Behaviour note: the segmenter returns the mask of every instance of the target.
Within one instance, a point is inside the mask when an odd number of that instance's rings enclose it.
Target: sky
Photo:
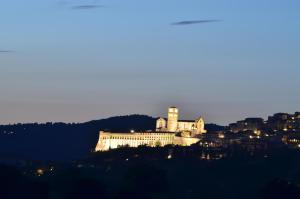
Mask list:
[[[166,116],[167,106],[179,106],[181,119],[194,119],[201,115],[209,123],[227,124],[248,117],[266,117],[277,112],[293,112],[300,111],[300,55],[300,0],[150,0],[25,0],[0,0],[0,124],[24,122],[81,122],[119,115],[136,114],[145,114],[153,116]]]

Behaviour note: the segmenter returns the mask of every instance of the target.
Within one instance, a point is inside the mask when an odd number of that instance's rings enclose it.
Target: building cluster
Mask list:
[[[273,130],[282,131],[280,130],[289,131],[295,131],[300,129],[300,112],[296,112],[295,114],[279,113],[275,114],[267,119],[267,126],[271,128]]]
[[[202,116],[195,120],[179,120],[179,109],[175,107],[170,107],[168,110],[168,118],[161,118],[157,119],[156,126],[156,131],[138,132],[131,131],[130,133],[121,132],[117,133],[100,131],[99,138],[95,151],[105,151],[126,146],[127,147],[137,147],[143,145],[152,147],[159,146],[172,145],[189,146],[200,141],[199,136],[207,132],[204,127],[205,123]]]
[[[272,143],[278,143],[280,142],[285,144],[290,147],[295,147],[300,148],[300,112],[297,112],[293,114],[283,113],[277,113],[272,116],[269,116],[266,121],[261,118],[247,118],[244,120],[233,123],[229,125],[229,132],[233,133],[234,135],[249,136],[249,139],[256,139],[254,138],[264,139],[268,141],[272,140]],[[257,140],[253,142],[258,142]],[[235,136],[238,137],[240,136]]]
[[[261,118],[247,118],[244,120],[238,121],[235,123],[230,124],[229,127],[232,132],[237,133],[243,131],[256,131],[262,129],[264,126],[264,120]]]
[[[211,148],[224,148],[237,144],[250,149],[264,148],[268,145],[277,145],[284,144],[288,146],[300,148],[300,111],[293,114],[281,113],[277,113],[265,120],[261,118],[248,118],[229,125],[227,129],[220,131],[211,131],[207,133],[205,129],[205,123],[203,118],[201,117],[195,120],[179,120],[179,110],[175,107],[170,107],[168,110],[168,114],[167,118],[158,118],[156,122],[156,131],[136,132],[132,131],[129,133],[121,132],[117,133],[100,131],[99,139],[95,151],[106,151],[112,149],[123,147],[137,147],[143,145],[152,147],[159,146],[174,145],[185,146],[189,146],[196,143],[202,147]]]
[[[268,120],[264,121],[264,119],[260,118],[246,118],[245,120],[239,121],[235,123],[230,124],[229,127],[230,131],[234,132],[234,133],[246,131],[263,131],[261,132],[270,131],[275,131],[273,132],[282,131],[296,131],[300,130],[300,112],[297,112],[293,114],[283,113],[278,113],[268,117]]]

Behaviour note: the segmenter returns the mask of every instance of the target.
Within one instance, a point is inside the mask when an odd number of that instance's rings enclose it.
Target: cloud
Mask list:
[[[215,22],[219,22],[222,20],[217,20],[214,19],[210,20],[192,20],[182,21],[171,23],[171,25],[191,25],[195,24],[210,23]]]
[[[105,7],[103,5],[93,4],[86,4],[84,5],[80,5],[72,6],[71,8],[75,10],[83,10],[94,9],[101,8]]]
[[[11,53],[15,51],[9,50],[0,50],[0,53]]]

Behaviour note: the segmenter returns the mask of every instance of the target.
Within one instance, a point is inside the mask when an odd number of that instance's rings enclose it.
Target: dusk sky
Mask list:
[[[138,113],[154,116],[166,116],[167,107],[172,105],[179,106],[181,119],[195,119],[201,114],[208,123],[226,124],[248,117],[266,117],[276,112],[291,112],[300,111],[300,0],[154,0],[148,1],[130,0],[0,0],[0,123],[61,121],[66,122],[80,122],[113,116]]]

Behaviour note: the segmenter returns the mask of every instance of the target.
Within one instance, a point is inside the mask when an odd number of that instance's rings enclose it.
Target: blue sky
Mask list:
[[[60,121],[78,122],[118,115],[137,113],[157,116],[164,115],[169,104],[179,106],[183,118],[192,119],[201,114],[208,122],[226,124],[248,116],[255,117],[265,117],[276,112],[289,112],[300,111],[299,103],[300,45],[300,1],[296,0],[180,0],[153,0],[149,1],[127,0],[2,0],[0,4],[0,123]],[[171,25],[176,22],[196,20],[220,20],[216,22],[185,25]]]

